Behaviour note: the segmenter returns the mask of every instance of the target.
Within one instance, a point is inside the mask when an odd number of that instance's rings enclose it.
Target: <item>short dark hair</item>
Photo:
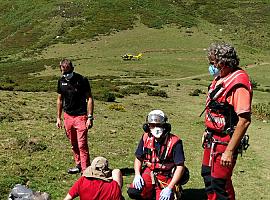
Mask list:
[[[72,62],[68,59],[64,58],[66,59],[62,59],[60,62],[60,67],[63,66],[69,66],[73,68],[73,66]]]

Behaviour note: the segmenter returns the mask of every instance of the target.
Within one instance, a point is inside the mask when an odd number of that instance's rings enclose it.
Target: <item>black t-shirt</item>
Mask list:
[[[176,164],[174,165],[179,165],[183,163],[184,163],[185,159],[183,147],[182,140],[179,140],[173,147],[172,151],[173,155],[173,162]],[[145,159],[145,154],[143,146],[144,146],[143,136],[140,141],[136,150],[135,155],[139,160],[141,160]],[[158,149],[159,149],[161,145],[160,144],[156,142],[155,144],[155,148]]]
[[[73,76],[69,81],[62,77],[58,80],[58,84],[57,93],[61,94],[62,95],[64,112],[65,112],[70,115],[75,116],[83,115],[87,114],[87,99],[86,95],[87,93],[91,93],[91,90],[90,85],[88,79],[79,74],[78,74],[74,72]]]

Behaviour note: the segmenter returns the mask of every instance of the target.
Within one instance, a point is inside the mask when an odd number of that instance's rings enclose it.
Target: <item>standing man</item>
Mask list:
[[[171,125],[167,122],[167,118],[162,110],[153,110],[147,115],[146,122],[143,127],[145,132],[140,141],[136,151],[134,164],[135,176],[133,182],[128,190],[129,197],[133,199],[139,199],[150,200],[154,199],[159,200],[172,200],[175,193],[180,198],[181,192],[181,184],[185,184],[189,178],[187,169],[184,164],[184,154],[182,142],[179,137],[171,133]]]
[[[206,104],[205,113],[205,122],[206,130],[203,136],[203,140],[204,152],[202,164],[202,176],[204,179],[206,192],[209,200],[236,200],[231,178],[236,161],[239,147],[243,138],[245,138],[245,134],[251,122],[251,111],[252,89],[250,80],[246,72],[239,68],[239,59],[234,47],[225,43],[217,43],[210,46],[208,50],[208,59],[210,64],[209,69],[210,74],[215,77],[209,88]]]
[[[88,79],[77,73],[73,72],[74,68],[71,61],[67,59],[63,59],[60,63],[60,69],[62,76],[58,81],[58,86],[57,91],[58,95],[57,102],[57,122],[56,124],[57,128],[62,128],[62,122],[61,118],[62,114],[62,110],[64,109],[64,125],[67,137],[69,138],[72,148],[74,158],[76,165],[74,168],[70,168],[67,172],[71,174],[78,173],[85,170],[90,164],[90,161],[87,136],[88,129],[92,127],[93,123],[93,113],[94,103],[89,82],[88,83]]]

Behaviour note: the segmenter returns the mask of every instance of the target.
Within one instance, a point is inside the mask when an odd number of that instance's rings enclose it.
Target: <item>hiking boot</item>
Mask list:
[[[71,174],[76,174],[81,172],[81,167],[82,166],[78,165],[76,167],[68,169],[68,173]]]

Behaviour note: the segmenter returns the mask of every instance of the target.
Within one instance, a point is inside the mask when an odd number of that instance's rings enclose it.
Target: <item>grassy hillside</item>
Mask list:
[[[89,1],[85,0],[73,1],[26,1],[22,0],[10,1],[1,0],[0,27],[0,88],[7,90],[36,91],[52,91],[56,76],[45,76],[33,77],[28,73],[40,73],[46,66],[57,67],[58,61],[63,54],[55,53],[50,59],[36,58],[44,49],[54,44],[70,44],[85,40],[91,41],[98,40],[101,35],[115,34],[123,30],[132,30],[139,23],[151,28],[160,29],[172,24],[180,30],[185,31],[184,39],[195,34],[193,29],[198,30],[200,37],[203,37],[201,41],[208,41],[207,38],[218,40],[226,40],[231,42],[248,54],[247,57],[262,54],[267,55],[270,43],[269,39],[270,5],[269,1],[258,1],[254,2],[244,1],[220,1],[216,3],[209,1],[128,1],[121,0],[117,1]],[[147,41],[148,35],[138,31],[133,37],[139,38],[133,42],[127,38],[117,41],[114,45],[122,46],[117,53],[121,54],[127,51],[142,51],[141,42],[146,42],[144,51],[148,52],[160,50],[161,46],[153,46],[154,38]],[[176,43],[169,48],[178,52],[180,46]],[[70,56],[72,45],[65,45],[69,46],[67,56]],[[86,59],[96,55],[82,55]],[[207,43],[201,42],[200,46],[205,47]],[[256,62],[260,61],[260,57],[256,57]],[[171,37],[178,37],[177,33]],[[161,44],[167,40],[163,38]],[[77,45],[86,46],[78,42]],[[91,48],[91,52],[96,50]],[[192,43],[192,40],[187,40]]]
[[[222,1],[217,4],[210,1],[126,1],[122,0],[114,1],[23,1],[17,0],[12,2],[1,0],[0,24],[2,28],[0,32],[0,139],[1,143],[0,154],[0,199],[5,199],[10,189],[16,183],[28,184],[32,189],[49,192],[53,199],[63,199],[69,188],[79,176],[66,174],[66,169],[73,165],[69,143],[63,131],[55,129],[56,107],[56,81],[60,75],[58,67],[59,60],[64,57],[71,58],[74,62],[76,71],[85,75],[91,80],[95,100],[95,118],[94,125],[89,134],[89,141],[91,158],[99,155],[106,156],[110,161],[112,168],[132,168],[135,148],[142,133],[141,127],[148,112],[156,108],[162,109],[168,114],[170,122],[173,126],[173,132],[183,139],[187,163],[191,173],[191,179],[185,187],[185,200],[203,199],[203,182],[200,176],[200,163],[202,152],[200,140],[203,129],[203,119],[198,117],[204,107],[205,93],[211,78],[208,74],[205,48],[213,41],[229,41],[235,45],[241,59],[241,66],[247,70],[256,86],[253,101],[253,121],[249,130],[251,146],[243,157],[239,159],[233,178],[238,199],[269,199],[269,151],[267,147],[269,139],[270,98],[268,78],[270,74],[269,41],[269,13],[270,3],[266,1],[258,1],[251,3],[247,1]],[[136,54],[140,52],[144,53],[140,61],[123,61],[120,56],[126,53]],[[127,199],[126,188],[133,178],[130,174],[124,178],[123,194]]]
[[[124,0],[110,1],[112,0],[94,1],[85,0],[71,1],[35,1],[31,0],[27,1],[21,0],[12,1],[2,0],[1,5],[0,23],[1,27],[0,36],[1,51],[0,55],[3,59],[14,53],[25,55],[36,52],[54,43],[64,42],[67,43],[82,39],[90,39],[101,34],[108,34],[132,28],[138,20],[150,28],[161,28],[167,24],[174,24],[179,27],[197,27],[200,23],[208,22],[217,26],[221,25],[225,34],[229,35],[232,39],[237,40],[241,39],[242,42],[252,47],[264,47],[269,49],[269,40],[270,36],[268,32],[270,17],[270,6],[268,0],[262,0],[254,2],[246,1],[238,1],[236,2],[227,0],[215,2],[209,0],[179,1],[164,0],[160,1],[140,0],[134,0],[128,1]]]

